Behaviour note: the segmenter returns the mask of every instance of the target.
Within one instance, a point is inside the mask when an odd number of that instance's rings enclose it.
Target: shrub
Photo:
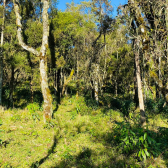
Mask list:
[[[153,131],[153,133],[147,129],[144,129],[138,126],[133,127],[128,123],[120,122],[122,123],[117,123],[117,124],[114,128],[114,134],[113,132],[114,140],[117,143],[119,143],[119,147],[121,147],[123,152],[129,154],[136,153],[136,156],[141,160],[146,160],[147,157],[152,156],[157,156],[160,152],[160,144],[155,141],[152,137],[156,135],[155,134]]]

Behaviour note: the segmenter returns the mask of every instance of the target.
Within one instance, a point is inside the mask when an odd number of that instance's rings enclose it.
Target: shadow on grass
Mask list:
[[[48,150],[48,154],[44,157],[38,161],[37,161],[33,163],[32,164],[30,167],[31,168],[36,168],[40,167],[40,165],[44,163],[49,157],[53,152],[54,154],[54,150],[56,147],[58,142],[56,138],[56,135],[54,135],[54,139],[53,142],[54,140],[52,147]]]
[[[107,168],[105,167],[112,168],[124,168],[125,166],[125,164],[123,160],[117,160],[117,158],[113,157],[109,157],[111,158],[105,161],[100,164],[94,164],[94,159],[93,159],[90,157],[95,155],[95,152],[88,148],[83,148],[83,149],[79,154],[68,159],[65,159],[58,164],[54,166],[50,167],[51,168],[70,168],[74,167],[75,168]],[[100,159],[101,161],[101,158]]]
[[[155,161],[151,159],[145,166],[146,163],[142,161],[138,158],[137,154],[140,148],[138,147],[140,146],[144,149],[143,143],[138,146],[134,145],[132,149],[129,145],[133,144],[133,140],[138,140],[140,137],[144,137],[145,132],[148,136],[154,140],[150,139],[151,143],[147,148],[149,153],[155,158],[161,156],[165,162],[165,164],[168,164],[168,128],[163,127],[159,127],[157,132],[153,131],[139,127],[138,125],[132,125],[127,122],[116,122],[116,126],[111,131],[101,134],[98,131],[94,140],[90,139],[95,143],[101,144],[105,147],[98,153],[91,149],[87,147],[83,147],[80,153],[73,155],[69,152],[63,155],[63,157],[60,162],[55,165],[51,166],[51,168],[73,168],[71,167],[80,168],[116,168],[135,167],[137,168],[149,166]],[[31,168],[36,168],[43,164],[49,157],[53,153],[57,145],[56,137],[54,137],[54,142],[52,146],[48,151],[48,155],[38,161],[34,162],[31,166]],[[126,151],[123,143],[122,145],[123,139],[127,136],[129,140]]]
[[[105,115],[107,111],[108,112],[109,109],[115,110],[119,110],[124,116],[128,116],[130,111],[135,111],[136,107],[135,109],[135,105],[133,101],[133,100],[125,98],[119,97],[117,97],[111,94],[105,94],[107,95],[99,96],[99,105],[97,103],[95,100],[90,98],[90,95],[86,95],[85,98],[85,102],[87,106],[92,108],[94,110],[98,109],[99,106],[101,106],[102,106],[104,110],[102,110],[102,111]]]
[[[114,127],[112,131],[104,134],[102,135],[98,135],[97,139],[104,141],[103,145],[106,146],[110,147],[117,146],[118,152],[119,150],[121,155],[122,153],[125,157],[124,165],[129,165],[128,161],[129,157],[133,157],[133,159],[137,160],[138,165],[140,163],[143,168],[144,163],[141,159],[141,158],[143,158],[142,154],[140,158],[138,154],[140,150],[146,150],[149,152],[150,156],[149,158],[157,158],[161,157],[165,162],[166,166],[168,166],[168,128],[164,127],[160,127],[155,131],[140,127],[139,125],[131,125],[130,123],[126,122],[116,122],[116,127]],[[151,164],[160,164],[155,161],[155,160],[151,159]],[[149,161],[148,165],[149,167],[150,165],[150,161]],[[135,140],[138,143],[134,144]],[[146,133],[146,139],[145,137],[144,139],[145,135]]]

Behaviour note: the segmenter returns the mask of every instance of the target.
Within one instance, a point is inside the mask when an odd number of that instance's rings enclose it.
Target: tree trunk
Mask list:
[[[161,55],[159,55],[158,62],[159,62],[158,69],[158,73],[159,81],[161,81]],[[158,97],[160,100],[161,96],[161,92],[159,88],[159,92],[158,95],[159,93]]]
[[[77,47],[76,57],[77,55],[76,60],[77,58],[76,64],[77,73],[76,71],[77,74],[77,81],[76,85],[77,89],[76,94],[77,98],[79,95],[79,58],[78,49]],[[78,48],[78,45],[77,46]]]
[[[143,93],[142,89],[141,74],[140,70],[139,55],[139,39],[135,39],[134,50],[135,48],[135,57],[136,73],[137,82],[138,90],[138,97],[139,101],[140,113],[140,121],[142,125],[145,125],[146,123],[146,119],[144,106]]]
[[[5,14],[6,0],[4,0],[3,3],[3,19],[2,24],[1,39],[0,54],[0,108],[2,108],[2,92],[3,78],[3,47],[2,49],[3,45],[4,33],[5,17]]]
[[[136,64],[134,60],[134,103],[136,104],[136,108],[137,108],[139,104],[138,99],[138,90],[137,83],[136,70]]]
[[[166,25],[167,35],[168,37],[168,0],[166,0],[166,16],[165,14]],[[166,48],[167,46],[167,53],[166,51],[167,56],[166,54],[167,60],[168,63],[168,40],[167,38],[167,43]],[[166,85],[166,89],[168,89],[168,85]],[[166,94],[166,97],[168,97],[168,94]],[[166,101],[167,102],[167,98]],[[168,104],[168,103],[167,103],[167,104]]]
[[[14,84],[14,74],[15,74],[14,70],[14,66],[12,64],[11,70],[11,74],[10,87],[10,107],[14,108],[13,107],[14,104],[13,103],[13,98]]]
[[[166,16],[165,14],[166,20],[166,25],[167,35],[168,33],[168,0],[166,0]]]
[[[143,73],[142,77],[143,87],[144,93],[143,91],[144,97],[144,102],[145,102],[147,97],[146,96],[146,88],[145,75],[145,53],[143,53],[143,66],[142,64]]]
[[[115,94],[117,98],[118,95],[118,74],[119,68],[118,69],[116,72],[115,83]],[[118,63],[118,50],[117,52],[117,67],[119,67],[119,66]]]
[[[60,86],[61,74],[61,69],[58,69],[57,72],[57,87],[56,85],[57,91],[57,95],[56,93],[57,99],[57,103],[60,104],[60,100],[61,96],[60,98],[61,90]]]
[[[63,71],[61,66],[60,77],[60,99],[62,97],[62,93],[63,85]]]
[[[42,15],[43,25],[43,32],[42,43],[40,52],[39,52],[35,49],[27,45],[23,42],[22,35],[22,30],[21,17],[19,11],[19,1],[17,0],[13,0],[15,13],[16,15],[16,21],[18,29],[17,30],[17,34],[19,42],[20,45],[26,50],[34,54],[39,57],[40,57],[40,72],[41,84],[41,88],[43,96],[44,104],[44,122],[49,121],[51,120],[53,111],[52,106],[52,98],[49,87],[48,86],[47,67],[47,63],[46,52],[48,45],[49,27],[48,15],[49,1],[47,0],[42,0],[43,4],[43,11]]]
[[[53,111],[52,106],[52,96],[50,92],[50,90],[48,86],[47,68],[47,63],[46,52],[48,45],[49,27],[48,11],[49,5],[49,1],[47,0],[43,0],[43,11],[42,15],[43,23],[43,33],[42,44],[40,52],[40,57],[41,55],[40,62],[40,68],[41,86],[43,96],[44,104],[44,122],[49,121],[51,120]]]
[[[106,35],[104,33],[104,43],[105,47],[104,45],[105,58],[104,56],[105,60],[104,64],[104,68],[103,81],[106,77],[106,72],[107,58],[107,50],[106,39]]]
[[[41,87],[44,103],[43,107],[44,115],[44,121],[47,122],[45,121],[50,121],[50,120],[52,117],[52,111],[53,113],[52,104],[52,98],[48,85],[47,70],[47,61],[46,63],[44,58],[41,58],[40,63],[40,71],[41,83]]]
[[[96,67],[95,72],[94,86],[94,95],[97,105],[99,104],[99,96],[98,98],[99,90],[99,85],[98,87],[99,83],[99,80],[98,75],[99,77],[98,73],[99,75],[99,64],[96,64],[96,65],[95,69]]]
[[[0,109],[2,105],[2,91],[3,77],[3,58],[2,57],[4,56],[0,55]],[[3,50],[2,52],[2,48],[0,52],[2,55]]]

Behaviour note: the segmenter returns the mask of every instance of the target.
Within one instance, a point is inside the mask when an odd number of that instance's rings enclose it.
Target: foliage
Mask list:
[[[3,59],[3,71],[2,104],[6,110],[0,114],[3,121],[0,142],[5,147],[0,154],[0,167],[96,167],[167,167],[168,163],[168,128],[167,122],[168,114],[168,91],[167,86],[168,80],[167,30],[167,4],[162,1],[136,0],[128,1],[127,5],[119,6],[117,16],[113,18],[111,2],[107,0],[93,0],[86,2],[67,4],[67,9],[63,12],[57,9],[56,0],[51,0],[49,13],[49,45],[44,46],[47,48],[45,59],[48,79],[47,81],[53,97],[54,110],[53,119],[45,124],[42,123],[42,108],[43,96],[40,88],[41,84],[39,64],[40,57],[31,54],[20,47],[17,38],[16,18],[11,1],[6,1],[7,5],[5,13],[4,43],[0,50],[0,55]],[[40,0],[19,1],[22,20],[22,33],[25,44],[31,46],[39,51],[42,40],[43,27],[42,22],[42,16],[43,6]],[[138,105],[137,82],[136,78],[135,57],[136,51],[139,55],[140,67],[140,72],[143,95],[145,99],[145,112],[148,122],[145,128],[139,125],[140,115]],[[2,36],[2,17],[3,1],[0,0],[0,33]],[[137,47],[138,53],[134,45],[136,39],[140,39]],[[97,93],[99,101],[94,100]],[[56,135],[54,140],[53,133]]]
[[[44,110],[38,105],[40,104],[37,103],[32,103],[28,105],[27,108],[29,112],[32,117],[32,118],[34,121],[39,120],[40,120],[40,117],[38,113],[36,112]]]
[[[161,98],[161,99],[154,100],[152,99],[147,99],[146,102],[146,111],[151,115],[152,113],[159,114],[164,114],[166,117],[168,114],[168,108],[165,103],[165,100]]]
[[[118,125],[114,126],[114,131],[113,135],[116,143],[119,143],[119,146],[122,147],[123,152],[128,154],[133,153],[135,153],[137,157],[138,157],[142,160],[146,160],[148,156],[149,157],[156,157],[161,153],[160,144],[161,143],[156,142],[154,138],[155,137],[155,133],[151,133],[153,132],[147,129],[144,129],[138,126],[131,126],[129,123],[122,122],[116,124]]]
[[[12,110],[7,110],[2,114],[3,118],[3,122],[1,136],[2,139],[8,142],[5,148],[1,148],[0,161],[1,166],[9,165],[13,167],[30,167],[34,165],[42,167],[87,167],[109,167],[112,165],[116,167],[149,167],[151,164],[154,167],[167,165],[162,161],[167,160],[167,154],[166,152],[168,144],[168,136],[167,122],[164,128],[162,127],[163,123],[158,122],[158,117],[151,120],[149,126],[152,130],[140,128],[136,125],[131,125],[132,121],[125,121],[123,114],[121,112],[103,107],[96,109],[90,109],[90,113],[86,113],[87,104],[85,101],[84,97],[77,97],[73,96],[71,97],[64,97],[56,113],[54,113],[54,118],[51,122],[52,125],[44,125],[43,121],[36,119],[36,123],[32,119],[32,115],[30,112],[34,113],[35,109],[39,115],[41,120],[42,115],[39,110],[40,106],[37,104],[29,104],[29,110],[19,110],[18,109]],[[77,113],[76,108],[76,104],[81,105],[83,111]],[[19,116],[19,120],[11,120],[11,116],[15,115]],[[159,125],[156,127],[152,125],[152,121],[156,121]],[[146,161],[141,162],[140,157],[143,161],[145,157],[143,151],[146,155]],[[158,155],[162,155],[164,157],[159,159]],[[154,129],[158,128],[157,133]],[[24,160],[26,156],[28,159]]]

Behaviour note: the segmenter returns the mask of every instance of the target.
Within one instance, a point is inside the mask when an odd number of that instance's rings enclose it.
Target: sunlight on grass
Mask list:
[[[68,168],[77,167],[81,168],[88,167],[117,167],[142,167],[142,165],[157,167],[159,165],[162,167],[166,167],[166,162],[162,160],[164,159],[161,153],[158,158],[150,158],[145,161],[147,162],[138,162],[138,158],[133,153],[129,155],[123,153],[120,146],[113,140],[117,139],[113,133],[116,123],[124,122],[124,116],[120,111],[112,110],[113,109],[94,108],[86,106],[84,98],[80,97],[76,101],[74,96],[71,98],[64,98],[56,113],[54,114],[54,118],[51,125],[44,125],[43,120],[43,115],[41,111],[35,111],[38,118],[34,117],[34,113],[27,109],[23,110],[8,110],[0,112],[0,116],[3,122],[1,126],[1,138],[5,145],[1,145],[0,162],[1,167],[15,167],[19,168],[34,167],[39,167],[44,168],[49,167]],[[168,127],[166,120],[161,115],[149,120],[150,129],[154,125],[156,126],[154,130],[159,127]]]

